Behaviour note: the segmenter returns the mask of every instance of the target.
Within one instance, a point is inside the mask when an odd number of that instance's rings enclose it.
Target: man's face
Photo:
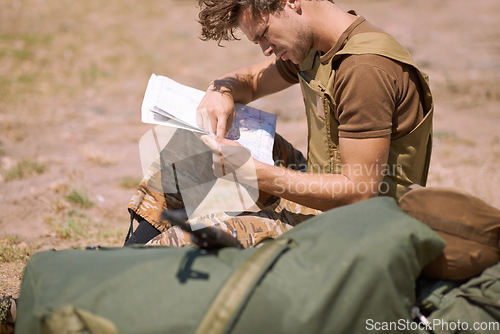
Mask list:
[[[283,60],[290,60],[296,64],[300,63],[307,57],[312,45],[312,39],[299,19],[299,15],[291,8],[286,4],[284,10],[274,14],[264,14],[257,18],[252,15],[250,8],[246,8],[241,14],[238,22],[238,26],[248,39],[256,44],[259,44],[265,56],[275,55]]]

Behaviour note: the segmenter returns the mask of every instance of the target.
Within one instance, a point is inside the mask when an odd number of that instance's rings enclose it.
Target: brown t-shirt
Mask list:
[[[333,97],[337,106],[334,116],[339,123],[339,137],[350,138],[369,138],[382,137],[390,134],[392,139],[396,139],[408,133],[420,123],[424,115],[421,99],[421,91],[419,79],[414,68],[382,56],[369,54],[349,55],[342,57],[333,64],[336,78],[333,90]],[[320,57],[321,63],[327,63],[347,42],[353,35],[366,32],[383,32],[375,27],[360,16],[341,36],[335,46]],[[298,77],[299,67],[291,62],[277,59],[277,68],[281,76],[290,83],[299,83]]]

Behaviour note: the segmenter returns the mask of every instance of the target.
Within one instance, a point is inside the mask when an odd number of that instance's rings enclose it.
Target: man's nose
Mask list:
[[[272,55],[274,48],[274,46],[270,43],[266,41],[260,41],[259,44],[261,48],[263,53],[266,57]]]

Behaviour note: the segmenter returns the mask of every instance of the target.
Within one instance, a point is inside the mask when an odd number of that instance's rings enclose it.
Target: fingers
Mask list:
[[[216,91],[209,88],[205,94],[198,107],[196,120],[198,125],[207,132],[216,134],[221,139],[225,138],[231,127],[234,119],[234,101],[231,95],[226,92],[221,93],[220,91]]]
[[[201,108],[197,110],[196,117],[196,121],[198,126],[208,132],[216,134],[216,136],[222,139],[226,138],[227,134],[232,126],[235,117],[234,112],[230,114],[228,118],[223,117],[219,119],[215,114],[209,114],[206,108]],[[215,123],[218,126],[214,126]]]
[[[222,121],[217,123],[217,127],[216,134],[217,137],[222,139],[226,138],[228,133],[232,126],[235,118],[235,113],[233,110],[228,116],[225,121],[225,122]]]
[[[199,138],[213,151],[212,159],[213,157],[213,170],[216,177],[222,177],[226,175],[222,150],[221,144],[214,135],[203,135]]]
[[[220,160],[222,175],[223,178],[226,174],[224,163],[223,155],[222,154],[222,150],[219,142],[218,145],[218,153],[220,157]]]
[[[213,164],[215,176],[225,175],[234,172],[239,169],[248,162],[251,157],[251,153],[237,142],[219,138],[212,134],[213,135],[203,135],[199,138],[212,150],[213,156]]]
[[[222,122],[219,122],[217,125],[217,127],[216,134],[218,138],[222,138],[222,139],[226,137],[226,124]]]
[[[208,121],[207,119],[209,130],[210,128],[209,132],[215,134],[216,132],[216,126],[219,122],[219,121],[216,115],[212,114],[209,114],[208,117]]]
[[[219,145],[213,135],[204,135],[200,136],[200,138],[210,149],[214,151],[218,151]]]
[[[217,124],[213,122],[211,117],[210,117],[206,108],[201,108],[197,110],[196,117],[197,125],[201,128],[210,133],[214,133],[214,129],[211,124]]]
[[[206,113],[206,109],[204,108],[200,109],[197,109],[196,116],[196,122],[199,128],[204,129],[203,113]]]

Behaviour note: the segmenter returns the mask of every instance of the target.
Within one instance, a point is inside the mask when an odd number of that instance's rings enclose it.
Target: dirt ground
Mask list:
[[[33,252],[82,246],[95,243],[120,246],[128,226],[127,204],[142,174],[138,148],[139,138],[152,127],[140,122],[140,108],[147,81],[152,73],[164,75],[184,84],[204,90],[210,81],[226,71],[263,59],[258,47],[245,40],[229,43],[222,49],[214,43],[199,40],[196,2],[191,0],[84,0],[3,0],[0,16],[0,294],[18,295],[23,266]],[[500,174],[497,169],[500,159],[500,29],[500,2],[496,0],[441,0],[423,0],[412,2],[397,0],[346,0],[335,2],[345,9],[353,9],[391,34],[410,50],[417,64],[429,75],[435,100],[435,142],[428,185],[445,186],[469,192],[500,208]],[[306,128],[299,88],[294,87],[278,95],[253,102],[254,106],[278,114],[278,132],[302,150],[306,150]]]

